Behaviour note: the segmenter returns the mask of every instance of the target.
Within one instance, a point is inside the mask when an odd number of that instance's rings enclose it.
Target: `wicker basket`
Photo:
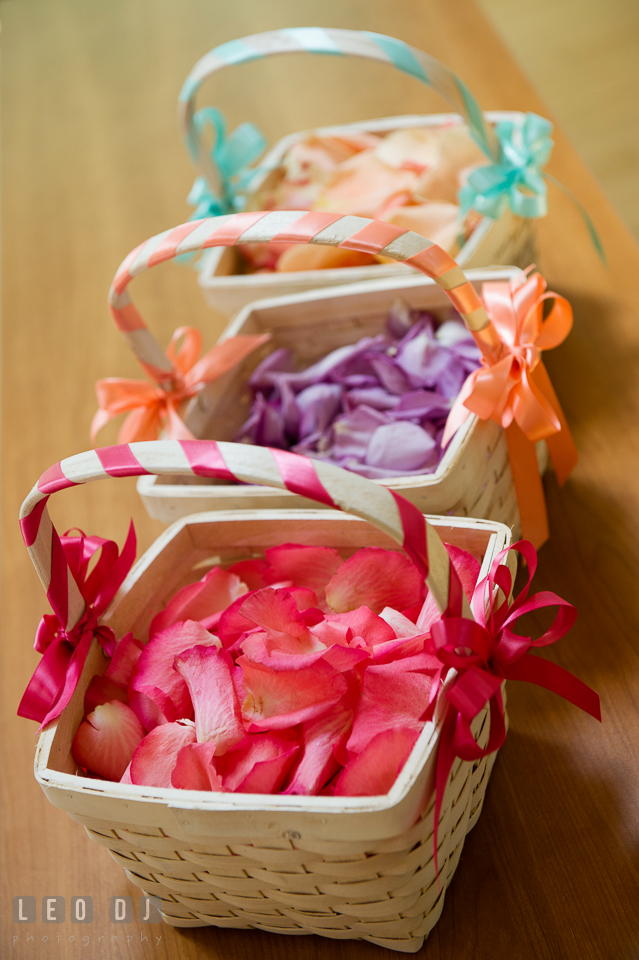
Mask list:
[[[187,148],[215,194],[222,193],[222,178],[197,128],[195,100],[202,82],[224,67],[249,60],[290,53],[340,54],[378,61],[415,77],[441,94],[458,113],[421,116],[400,116],[322,128],[313,132],[322,136],[362,133],[387,133],[407,127],[439,127],[465,121],[487,154],[487,159],[498,160],[500,152],[493,142],[492,125],[502,121],[523,122],[524,115],[518,112],[491,112],[484,114],[486,125],[476,101],[455,74],[434,58],[393,38],[363,32],[340,30],[289,30],[285,29],[245,38],[213,49],[196,64],[185,82],[179,101],[179,122]],[[216,250],[206,253],[202,259],[199,281],[207,303],[230,316],[252,300],[303,292],[312,289],[374,279],[388,279],[406,274],[409,268],[398,264],[267,274],[239,274],[237,251]],[[513,264],[523,267],[534,261],[535,236],[533,221],[515,215],[507,208],[497,220],[483,217],[456,256],[458,263],[466,267],[480,267],[496,264]],[[259,194],[276,182],[280,174],[282,159],[291,146],[312,131],[303,131],[281,139],[259,164],[247,190],[246,209],[258,209]]]
[[[225,331],[225,338],[236,333],[272,332],[274,338],[263,350],[282,345],[293,346],[299,360],[316,359],[327,351],[369,333],[379,332],[395,299],[401,295],[412,307],[439,308],[453,302],[485,354],[502,346],[476,292],[484,280],[516,276],[516,272],[478,271],[469,279],[447,253],[421,236],[366,218],[286,211],[274,213],[245,213],[184,224],[144,242],[124,260],[115,277],[109,298],[113,318],[144,367],[161,386],[171,381],[174,369],[129,299],[127,287],[132,278],[152,266],[189,251],[293,237],[302,242],[345,246],[351,249],[383,249],[388,256],[411,264],[435,282],[427,284],[422,276],[372,282],[334,290],[321,291],[247,307]],[[481,421],[472,416],[456,434],[434,474],[373,481],[397,490],[416,503],[423,512],[483,517],[504,522],[519,532],[519,514],[505,437],[502,428],[492,420]],[[195,485],[166,478],[143,478],[139,490],[151,515],[168,522],[195,510],[291,505],[291,498],[281,491],[259,490],[226,485]],[[244,385],[249,371],[265,354],[256,352],[238,369],[224,375],[191,400],[183,414],[197,439],[233,437],[245,418],[247,409]],[[548,460],[544,442],[537,446],[542,470]]]
[[[458,863],[465,836],[479,816],[494,756],[472,763],[456,761],[449,777],[439,820],[439,890],[433,864],[433,807],[434,765],[446,700],[440,693],[434,720],[426,725],[392,790],[385,796],[340,798],[217,794],[133,786],[78,776],[70,749],[83,713],[84,694],[92,677],[105,671],[107,662],[95,637],[75,692],[60,717],[40,734],[34,774],[51,802],[85,826],[90,837],[107,848],[135,885],[161,899],[164,919],[172,925],[254,928],[273,932],[365,940],[406,953],[418,950],[442,911],[445,890]],[[196,515],[172,525],[135,565],[102,620],[120,638],[129,630],[146,640],[151,619],[178,588],[199,578],[206,562],[226,564],[263,553],[265,547],[288,541],[335,546],[345,557],[364,546],[395,547],[399,541],[411,556],[427,556],[429,587],[442,610],[449,602],[450,566],[439,537],[471,552],[481,562],[483,575],[497,552],[510,543],[510,532],[502,524],[470,519],[432,517],[426,526],[418,511],[374,483],[336,468],[276,451],[226,444],[161,442],[106,448],[69,458],[45,473],[22,506],[22,523],[34,566],[51,596],[53,530],[43,500],[56,490],[103,477],[172,472],[218,475],[226,470],[246,481],[290,486],[331,499],[352,517],[332,511],[268,511]],[[85,607],[72,578],[68,577],[68,630],[81,618]],[[477,717],[474,733],[484,747],[489,725],[485,710]]]
[[[254,369],[267,353],[281,347],[291,348],[301,366],[313,363],[334,348],[383,331],[388,313],[399,296],[412,309],[439,311],[451,305],[446,295],[436,283],[416,277],[362,283],[248,304],[227,327],[222,337],[270,332],[273,338],[223,378],[207,385],[190,405],[183,419],[196,438],[232,440],[247,417],[252,398],[246,382]],[[456,434],[434,473],[376,481],[404,495],[424,512],[477,517],[503,522],[519,534],[519,515],[504,431],[493,421],[482,422],[473,416]],[[310,505],[281,490],[208,481],[202,478],[141,476],[138,481],[138,491],[150,516],[167,523],[194,512],[222,509],[287,508]],[[466,272],[467,277],[479,291],[484,280],[513,280],[520,272],[512,267]],[[542,442],[538,449],[542,470],[547,462],[547,449]]]

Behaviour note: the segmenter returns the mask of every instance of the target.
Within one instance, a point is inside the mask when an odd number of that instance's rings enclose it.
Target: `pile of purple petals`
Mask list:
[[[431,313],[409,310],[403,302],[396,302],[387,320],[385,333],[361,339],[355,344],[338,348],[307,369],[297,372],[291,351],[283,348],[274,351],[256,368],[249,381],[254,394],[250,415],[234,439],[243,442],[285,449],[334,464],[373,479],[433,473],[442,457],[441,439],[448,413],[467,376],[480,365],[480,351],[458,315],[439,323]]]

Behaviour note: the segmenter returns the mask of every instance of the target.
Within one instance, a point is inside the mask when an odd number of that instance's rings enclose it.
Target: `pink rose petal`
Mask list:
[[[360,699],[356,709],[352,732],[347,744],[348,753],[357,756],[378,733],[396,727],[403,727],[419,732],[423,726],[422,717],[429,705],[429,695],[433,677],[424,673],[409,672],[404,668],[405,660],[398,663],[370,666],[364,674]]]
[[[319,600],[323,599],[326,585],[344,561],[337,551],[329,547],[285,544],[269,548],[265,551],[266,559],[272,572],[273,577],[279,580],[291,579],[299,587],[306,587],[314,591]]]
[[[338,704],[332,711],[303,726],[303,754],[284,793],[296,795],[316,795],[338,770],[339,765],[334,752],[344,746],[352,724],[353,712],[351,708]]]
[[[150,636],[152,637],[174,623],[187,620],[200,621],[226,609],[235,600],[248,592],[248,588],[236,574],[215,567],[196,583],[188,585],[177,592],[162,611],[151,621]]]
[[[143,651],[129,689],[129,703],[147,729],[152,730],[158,723],[169,722],[184,718],[191,719],[194,713],[186,682],[172,667],[175,657],[190,647],[197,645],[220,646],[220,641],[204,629],[201,624],[194,621],[173,624],[152,638]],[[149,700],[155,705],[155,710],[149,709]]]
[[[128,633],[117,643],[113,655],[105,673],[105,676],[117,683],[127,687],[135,670],[144,646],[142,642],[134,638],[132,634]]]
[[[280,730],[308,721],[322,714],[341,699],[348,687],[346,680],[332,667],[321,659],[308,668],[298,669],[290,657],[280,657],[281,663],[277,670],[260,663],[253,663],[243,656],[236,661],[242,669],[246,698],[242,707],[242,715],[249,724],[249,732],[264,730]]]
[[[360,550],[343,564],[327,585],[326,596],[329,606],[336,612],[341,613],[355,609],[363,604],[367,606],[377,615],[387,606],[402,610],[416,604],[424,594],[424,582],[415,565],[401,553],[377,547],[368,547]]]
[[[249,735],[233,750],[217,761],[218,772],[223,778],[224,789],[244,793],[273,793],[278,792],[299,750],[299,745],[294,737],[286,734],[263,733],[256,735]]]
[[[309,653],[324,647],[313,636],[299,612],[294,599],[288,591],[282,590],[265,589],[252,594],[243,604],[240,611],[241,615],[265,631],[269,645],[269,651],[276,649],[284,653],[293,654]]]
[[[176,763],[171,774],[171,785],[176,788],[209,791],[223,791],[222,778],[218,775],[214,765],[213,758],[215,747],[215,743],[190,743],[180,749],[177,755]]]
[[[171,776],[181,749],[196,740],[195,727],[192,721],[180,721],[163,724],[156,727],[142,740],[132,757],[130,774],[132,783],[140,785],[156,787],[172,787]]]
[[[196,735],[199,743],[212,742],[214,755],[220,756],[244,738],[245,732],[242,724],[241,713],[232,678],[232,671],[237,669],[228,653],[213,646],[195,646],[184,651],[174,658],[174,668],[186,682],[194,708]]]
[[[131,708],[118,700],[97,706],[80,725],[73,741],[72,754],[76,762],[97,775],[118,782],[126,770],[136,748],[145,735],[144,729]]]
[[[459,576],[466,597],[470,602],[480,571],[480,564],[471,554],[464,550],[449,544],[445,544],[454,568]],[[429,592],[425,599],[420,613],[415,624],[423,634],[429,632],[433,623],[441,617],[434,600]]]
[[[399,726],[381,731],[368,743],[366,749],[347,764],[338,779],[333,792],[334,796],[374,796],[387,794],[395,782],[419,736],[419,730],[408,727]]]
[[[84,706],[85,715],[92,713],[96,707],[114,700],[117,700],[128,705],[127,687],[110,679],[105,675],[101,676],[94,676],[91,681],[85,693]]]
[[[268,575],[269,567],[265,560],[257,558],[239,562],[227,568],[227,573],[237,575],[241,581],[245,583],[249,591],[253,591],[267,586],[269,582]]]
[[[380,618],[389,625],[397,638],[406,638],[418,636],[420,633],[415,623],[398,611],[390,607],[385,607],[380,614]]]

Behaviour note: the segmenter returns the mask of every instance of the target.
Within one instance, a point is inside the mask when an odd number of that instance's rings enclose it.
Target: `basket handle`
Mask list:
[[[46,500],[56,491],[94,480],[115,477],[165,474],[209,477],[286,489],[320,503],[365,519],[400,544],[422,573],[441,613],[472,618],[471,611],[447,552],[436,530],[414,505],[396,493],[370,480],[333,465],[281,450],[226,442],[197,440],[138,442],[96,449],[67,458],[45,471],[22,504],[20,515],[22,534],[32,561],[56,616],[69,632],[85,612],[85,603],[69,568],[56,530],[49,517]]]
[[[176,371],[130,299],[126,288],[133,278],[151,267],[185,253],[196,252],[209,248],[249,243],[285,242],[319,244],[376,254],[408,264],[433,279],[446,294],[472,334],[486,358],[493,361],[499,358],[502,345],[498,334],[487,314],[476,291],[454,259],[442,248],[416,233],[374,219],[316,211],[260,211],[234,214],[187,222],[148,239],[133,250],[119,266],[109,293],[109,306],[114,320],[147,373],[161,386],[171,388]]]
[[[466,121],[474,138],[489,159],[497,163],[501,152],[494,132],[485,124],[482,112],[476,100],[458,76],[435,58],[395,38],[373,32],[314,27],[300,27],[266,32],[231,41],[214,48],[197,62],[186,79],[178,99],[178,123],[188,151],[194,163],[200,168],[212,190],[218,194],[221,186],[221,176],[208,149],[201,139],[196,121],[195,101],[200,85],[214,73],[228,66],[276,55],[296,53],[357,57],[384,63],[414,77],[441,94]]]

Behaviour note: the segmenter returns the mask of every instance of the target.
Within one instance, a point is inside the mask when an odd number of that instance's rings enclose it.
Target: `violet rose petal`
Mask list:
[[[324,431],[329,425],[341,408],[342,388],[336,384],[317,383],[307,388],[297,395],[296,400],[301,416],[299,427],[299,436],[302,441],[312,433]]]
[[[372,435],[365,460],[368,465],[384,469],[415,470],[434,464],[437,457],[437,445],[435,440],[418,425],[407,421],[401,421],[394,424],[381,425]]]

